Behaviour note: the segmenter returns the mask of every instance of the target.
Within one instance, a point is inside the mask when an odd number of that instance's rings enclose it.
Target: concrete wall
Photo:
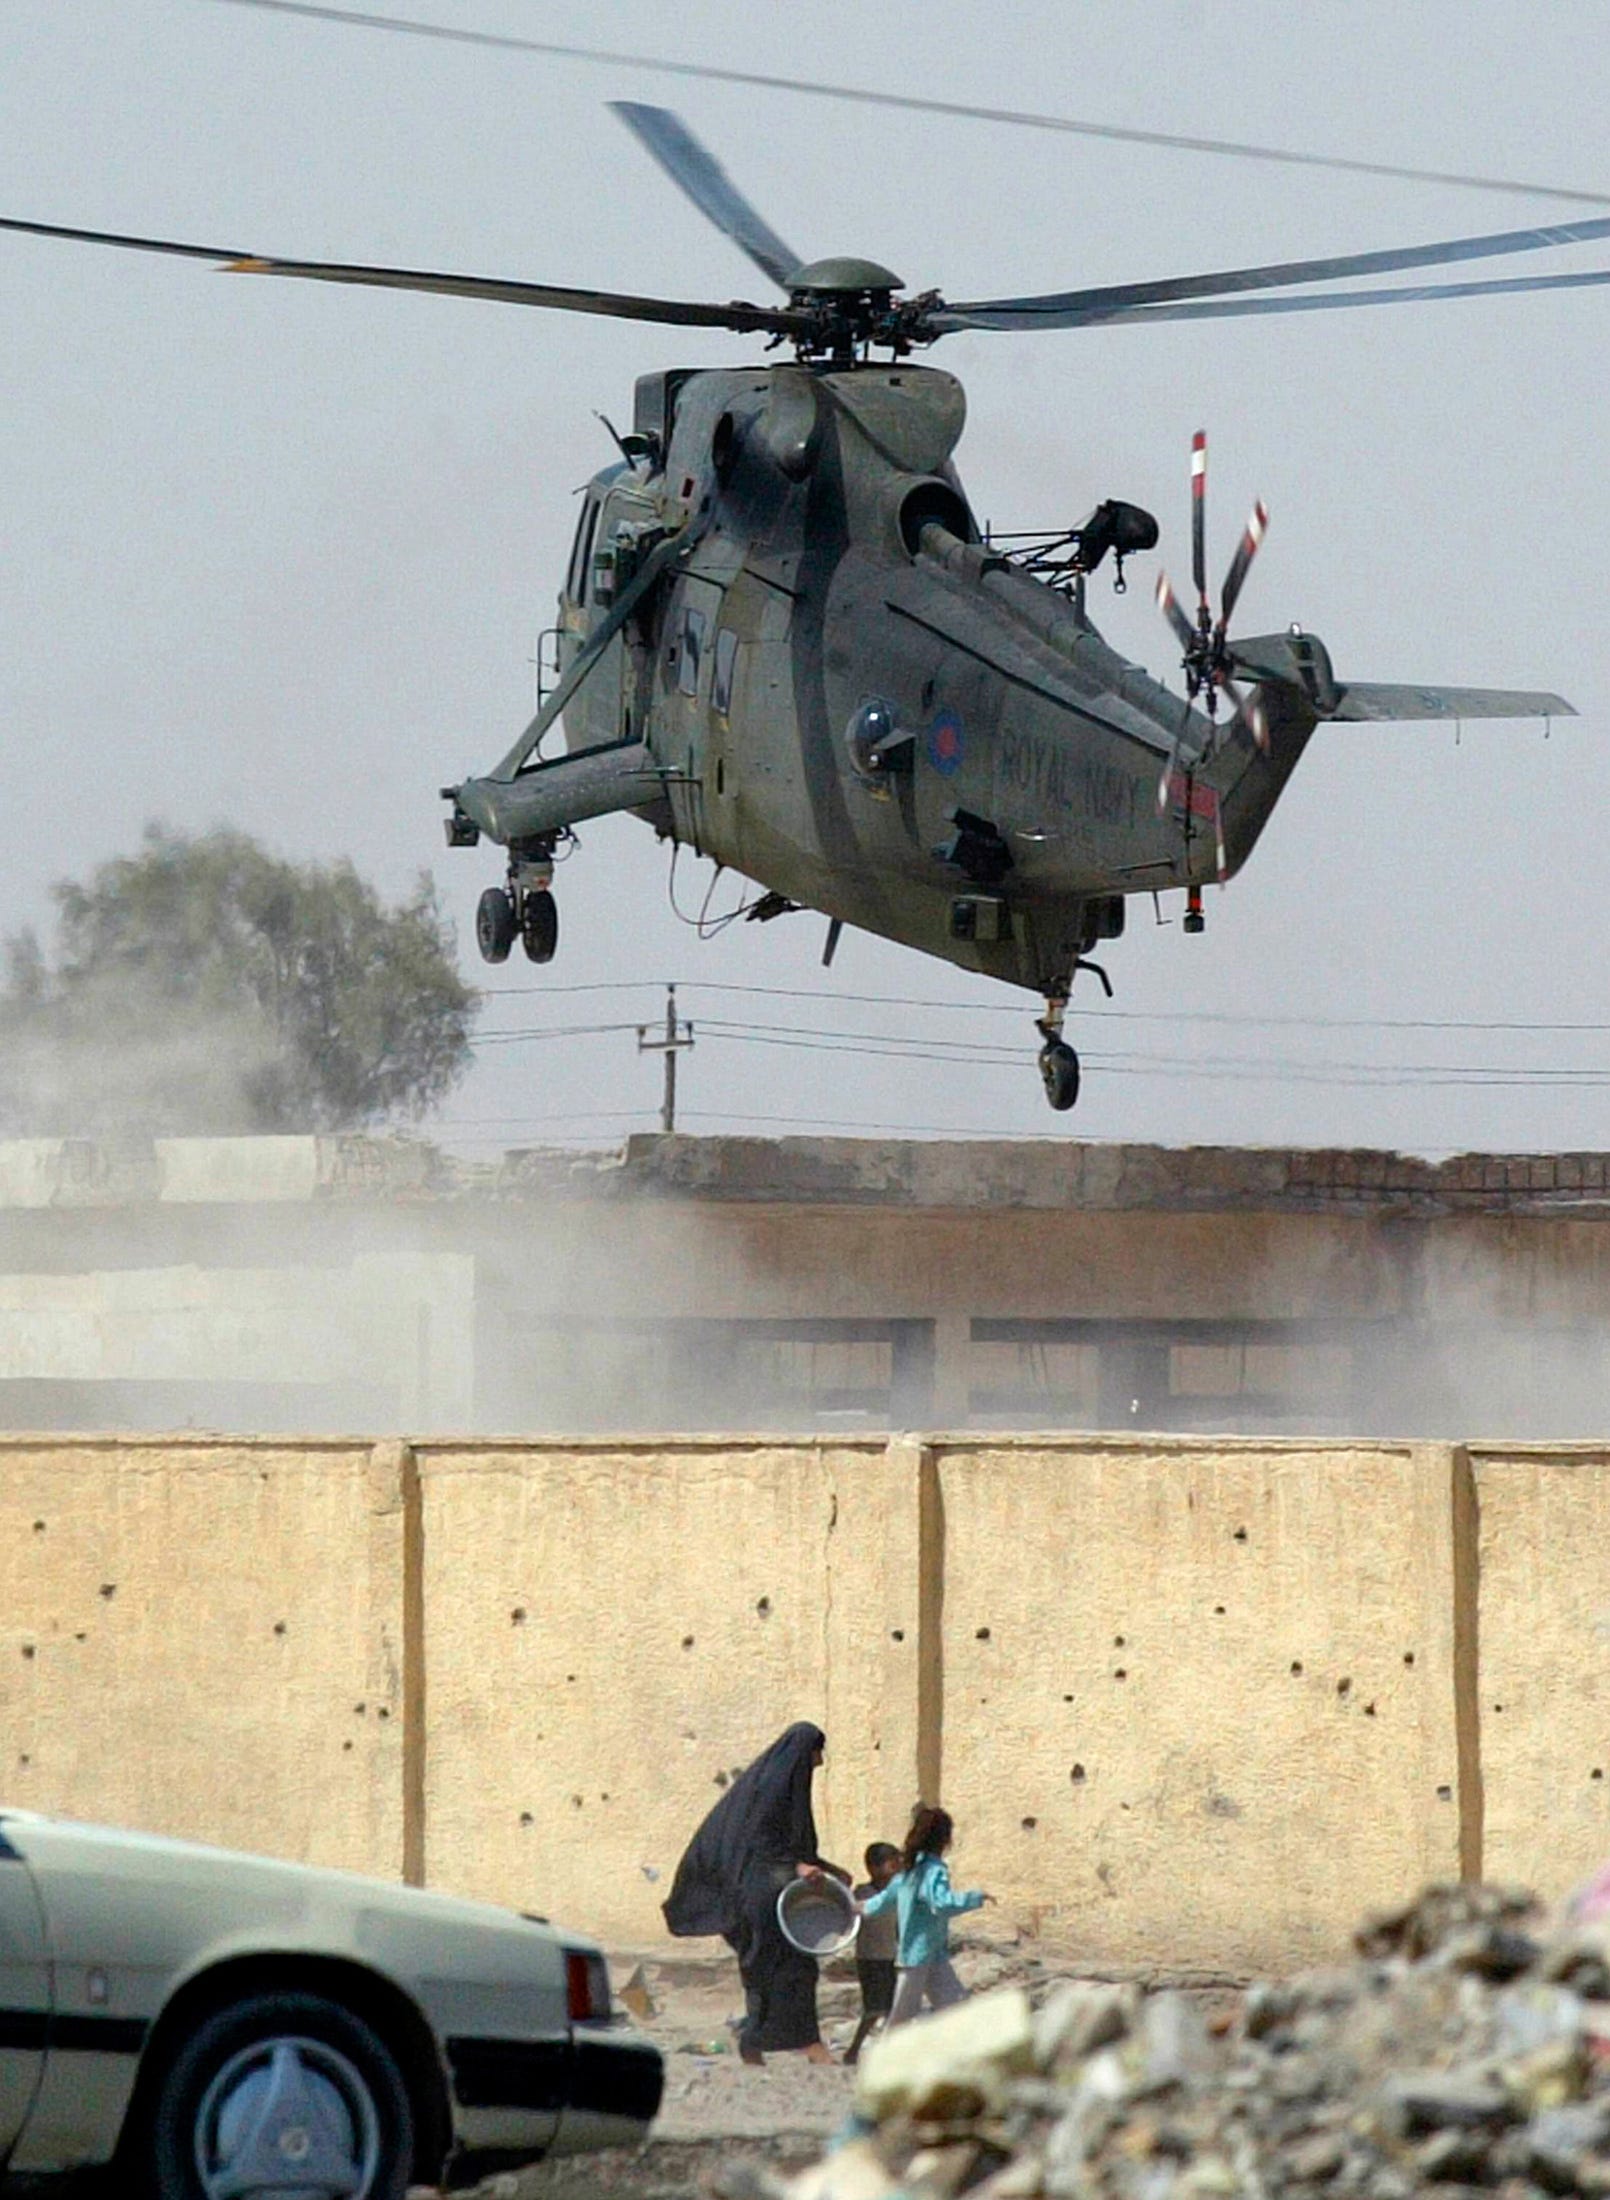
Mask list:
[[[649,1940],[664,1932],[659,1910],[687,1836],[756,1747],[796,1718],[813,1719],[830,1736],[826,1769],[817,1789],[819,1830],[828,1854],[854,1858],[873,1829],[900,1822],[917,1793],[918,1491],[909,1462],[876,1445],[785,1447],[723,1443],[659,1453],[637,1447],[423,1449],[426,1869],[431,1882],[602,1925],[615,1939]]]
[[[174,1438],[157,1442],[0,1439],[0,1793],[10,1803],[395,1876],[403,1867],[404,1447],[346,1443],[275,1445]]]
[[[922,1440],[581,1442],[553,1445],[0,1440],[0,1759],[6,1800],[406,1876],[550,1912],[618,1942],[651,1942],[680,1847],[731,1771],[791,1718],[816,1718],[830,1738],[819,1812],[826,1851],[852,1863],[868,1837],[894,1837],[915,1794],[940,1794],[960,1821],[957,1876],[992,1886],[1010,1914],[1108,1963],[1210,1973],[1269,1968],[1335,1950],[1360,1911],[1431,1877],[1487,1872],[1562,1892],[1610,1848],[1610,1449],[1063,1437]]]
[[[1479,1638],[1476,1650],[1484,1798],[1484,1855],[1492,1877],[1523,1880],[1558,1894],[1610,1858],[1610,1448],[1478,1446],[1470,1453],[1479,1503]]]
[[[1459,1876],[1449,1453],[1435,1447],[1148,1446],[1131,1442],[1027,1442],[938,1448],[945,1549],[943,1644],[945,1783],[964,1828],[965,1858],[1013,1908],[1056,1910],[1058,1925],[1099,1961],[1169,1960],[1168,1952],[1231,1970],[1334,1948],[1364,1908],[1424,1879]]]

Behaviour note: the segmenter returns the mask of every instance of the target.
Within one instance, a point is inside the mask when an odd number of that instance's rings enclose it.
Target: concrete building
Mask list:
[[[614,1155],[540,1149],[472,1165],[412,1139],[302,1138],[0,1144],[0,1427],[570,1431],[659,1428],[1064,1427],[1347,1434],[1572,1436],[1610,1426],[1610,1156],[1470,1156],[1438,1165],[1390,1154],[1033,1143],[635,1138]]]

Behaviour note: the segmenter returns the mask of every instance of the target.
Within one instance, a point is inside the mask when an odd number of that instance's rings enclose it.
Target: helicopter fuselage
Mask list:
[[[633,808],[658,828],[787,901],[1044,994],[1064,989],[1081,954],[1122,929],[1124,897],[1228,875],[1248,854],[1313,723],[1295,712],[1265,757],[1244,736],[1216,742],[1211,787],[1196,784],[1190,763],[1215,749],[1214,727],[1104,642],[1083,612],[1083,585],[1048,586],[982,540],[951,460],[966,414],[961,386],[946,372],[898,363],[833,370],[796,365],[651,375],[640,380],[631,459],[589,483],[560,605],[561,670],[595,637],[650,550],[676,535],[686,546],[577,689],[563,715],[571,754],[640,743],[650,758]],[[1158,799],[1171,754],[1181,765]]]

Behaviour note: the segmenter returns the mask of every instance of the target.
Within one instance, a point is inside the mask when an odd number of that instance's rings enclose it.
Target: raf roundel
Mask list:
[[[961,718],[955,713],[946,710],[936,718],[928,732],[927,745],[930,759],[936,771],[947,777],[955,773],[963,761],[965,746]]]

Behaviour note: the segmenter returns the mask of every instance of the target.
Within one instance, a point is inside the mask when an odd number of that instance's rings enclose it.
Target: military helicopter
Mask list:
[[[450,846],[493,840],[507,851],[507,880],[482,893],[475,928],[483,957],[552,960],[558,937],[554,860],[579,823],[620,810],[757,884],[756,919],[812,908],[829,918],[825,961],[848,924],[1037,993],[1040,1072],[1053,1109],[1075,1104],[1080,1062],[1062,1031],[1075,976],[1087,971],[1112,994],[1095,948],[1121,935],[1129,896],[1184,890],[1186,931],[1203,929],[1202,887],[1245,863],[1319,722],[1575,715],[1552,693],[1341,681],[1321,640],[1299,629],[1231,642],[1229,627],[1268,518],[1256,507],[1213,605],[1207,577],[1205,437],[1192,446],[1192,612],[1160,578],[1157,595],[1181,654],[1183,701],[1105,643],[1085,609],[1089,576],[1157,544],[1156,519],[1116,498],[1061,535],[985,537],[952,462],[966,414],[960,383],[911,355],[958,330],[1020,331],[1353,307],[1608,283],[1610,270],[1325,292],[1305,287],[1610,238],[1604,217],[1384,251],[957,305],[863,258],[805,260],[781,240],[679,118],[664,109],[620,101],[613,109],[682,190],[784,294],[773,304],[690,302],[482,277],[301,260],[11,219],[0,228],[209,260],[231,270],[436,293],[762,336],[794,353],[782,363],[664,370],[640,377],[618,461],[588,483],[560,598],[554,683],[517,741],[490,770],[443,789]],[[544,752],[562,725],[564,753]]]

